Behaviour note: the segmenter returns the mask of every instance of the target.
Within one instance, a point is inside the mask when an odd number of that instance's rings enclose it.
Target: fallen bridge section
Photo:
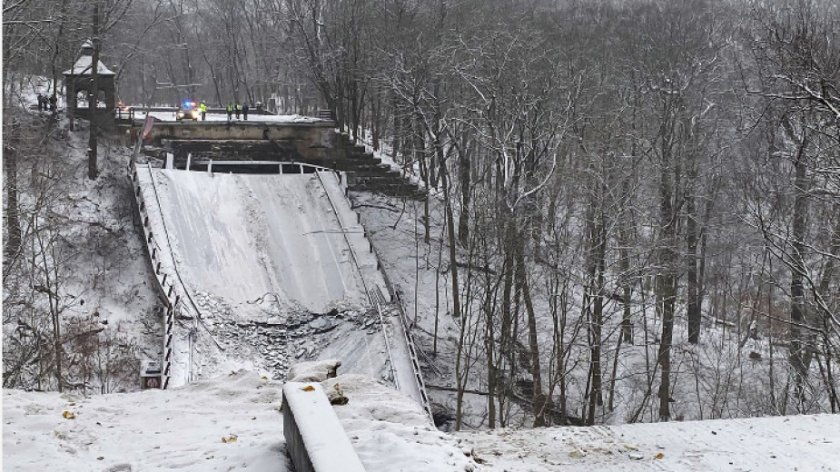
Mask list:
[[[281,326],[301,314],[363,309],[370,304],[369,293],[387,292],[375,258],[356,216],[343,196],[343,186],[336,172],[322,170],[316,174],[269,175],[218,174],[138,166],[134,173],[140,212],[154,271],[162,282],[164,296],[177,302],[173,316],[167,315],[165,367],[172,371],[170,386],[176,386],[224,371],[257,367],[253,360],[230,352],[219,341],[216,327],[254,325]],[[386,358],[371,351],[364,371],[372,374],[381,371]],[[329,194],[342,196],[331,201]]]
[[[378,258],[346,196],[345,180],[336,171],[310,166],[314,172],[286,174],[235,174],[155,168],[140,165],[134,174],[143,222],[152,261],[166,296],[175,300],[177,315],[167,316],[167,348],[172,350],[172,386],[243,367],[262,368],[261,361],[244,353],[240,345],[256,342],[240,338],[237,345],[219,337],[234,327],[260,326],[260,334],[273,333],[273,342],[285,350],[285,363],[292,354],[288,349],[295,345],[294,357],[343,357],[349,371],[392,380],[396,387],[429,410],[420,372],[401,318],[394,313],[391,297],[393,293],[379,267]],[[319,326],[309,325],[311,340],[304,351],[291,329],[304,315],[323,316]],[[275,356],[270,356],[274,366],[281,364]],[[364,321],[371,313],[377,320]]]

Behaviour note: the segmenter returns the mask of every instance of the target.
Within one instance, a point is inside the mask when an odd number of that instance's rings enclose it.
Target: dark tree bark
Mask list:
[[[806,220],[808,205],[807,195],[808,191],[807,164],[807,134],[797,139],[788,117],[783,122],[790,138],[798,142],[798,149],[793,163],[794,167],[794,195],[793,216],[791,240],[792,254],[790,293],[791,293],[791,310],[790,315],[791,321],[790,362],[794,369],[795,379],[795,388],[797,399],[801,405],[804,400],[804,383],[807,377],[808,365],[807,346],[803,345],[803,326],[806,322],[805,307],[805,294],[803,281],[805,270],[804,254],[806,249],[804,240],[806,229]]]
[[[97,141],[99,113],[98,106],[99,87],[98,70],[100,51],[99,24],[99,0],[94,3],[93,14],[93,51],[91,71],[91,84],[88,103],[89,111],[90,130],[88,148],[88,178],[94,180],[98,177],[97,152],[98,143]]]
[[[19,126],[15,122],[6,129],[3,143],[3,159],[4,181],[6,193],[6,204],[5,215],[7,231],[7,238],[5,242],[6,259],[4,264],[8,270],[9,261],[19,252],[21,244],[21,232],[19,214],[17,180],[17,164],[19,140]]]
[[[687,308],[688,330],[688,339],[690,343],[695,344],[699,342],[700,329],[701,325],[701,310],[700,285],[698,267],[698,230],[697,218],[694,195],[688,195],[686,201],[686,240],[687,246],[686,263],[687,269],[686,273],[687,277]],[[690,175],[689,180],[693,179]]]
[[[678,166],[674,166],[672,151],[676,118],[667,115],[671,112],[666,104],[666,113],[661,129],[661,163],[659,188],[660,196],[660,212],[659,268],[656,286],[657,301],[662,318],[662,329],[658,353],[658,359],[661,369],[661,380],[658,392],[659,402],[659,416],[661,421],[668,421],[670,417],[670,400],[671,350],[672,346],[677,277],[675,266],[677,258],[676,239],[677,210],[674,204],[675,184],[673,174],[679,176]]]
[[[603,297],[604,275],[606,248],[606,224],[603,210],[598,202],[598,207],[593,215],[593,220],[590,225],[590,250],[589,289],[590,299],[592,304],[590,330],[590,380],[589,403],[587,419],[587,424],[594,425],[597,406],[603,405],[602,386],[601,347],[602,341],[603,311]]]

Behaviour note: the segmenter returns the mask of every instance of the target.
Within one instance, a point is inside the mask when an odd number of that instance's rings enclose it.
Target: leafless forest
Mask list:
[[[307,114],[330,108],[347,134],[391,155],[430,189],[418,234],[442,280],[438,313],[420,314],[429,333],[421,348],[449,366],[456,428],[479,425],[462,411],[471,401],[481,407],[480,425],[495,429],[524,416],[528,425],[653,421],[840,411],[840,6],[833,0],[726,1],[700,0],[557,1],[435,0],[8,0],[3,5],[4,137],[4,386],[31,385],[22,379],[33,359],[41,363],[42,388],[73,388],[60,359],[81,346],[60,330],[63,299],[53,285],[61,280],[60,228],[44,224],[52,188],[48,174],[28,173],[50,124],[39,121],[31,126],[12,108],[26,80],[39,75],[55,85],[93,27],[94,7],[99,11],[97,42],[105,63],[116,72],[120,101],[136,104],[173,104],[187,96],[217,106],[230,102],[274,104],[280,112]],[[456,339],[438,339],[437,323],[457,325]],[[26,206],[19,204],[18,186],[27,186]],[[26,323],[39,337],[19,337]]]

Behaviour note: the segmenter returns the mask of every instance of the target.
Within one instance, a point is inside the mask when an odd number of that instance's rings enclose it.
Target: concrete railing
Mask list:
[[[283,387],[283,426],[287,452],[292,460],[296,472],[365,472],[361,463],[320,384],[316,383],[286,382]]]

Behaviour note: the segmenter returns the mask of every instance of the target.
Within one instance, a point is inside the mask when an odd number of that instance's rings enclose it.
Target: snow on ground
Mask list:
[[[57,87],[57,108],[62,109],[65,107],[65,101],[63,93],[63,80],[54,85],[51,79],[46,77],[28,74],[23,74],[13,71],[6,71],[4,78],[4,84],[8,87],[7,92],[7,97],[15,104],[23,109],[29,109],[33,111],[37,109],[37,96],[39,93],[50,97],[54,88]]]
[[[655,470],[662,471],[840,471],[840,415],[816,415],[763,418],[585,427],[560,427],[530,430],[460,433],[456,435],[474,445],[474,455],[486,471],[641,471]]]
[[[173,390],[150,390],[125,394],[98,395],[86,398],[69,395],[3,390],[3,470],[28,471],[54,470],[67,471],[130,471],[171,469],[202,471],[255,470],[287,471],[281,416],[277,410],[280,399],[280,385],[248,371]],[[74,419],[65,419],[64,412],[74,415]]]
[[[414,324],[413,333],[421,358],[427,368],[424,372],[429,395],[436,412],[455,412],[455,393],[434,388],[434,386],[454,387],[455,346],[458,338],[458,328],[447,309],[451,305],[448,260],[446,254],[439,260],[440,238],[443,233],[439,224],[443,219],[435,199],[431,200],[431,244],[423,244],[423,203],[409,200],[404,204],[397,199],[367,192],[352,192],[351,199],[381,259],[382,266],[397,291],[401,293],[405,309],[410,322]],[[486,396],[466,394],[464,398],[465,427],[480,427],[486,419]],[[438,353],[432,358],[436,318],[437,318]],[[475,380],[474,386],[479,386],[480,374],[472,373],[470,378]],[[436,273],[438,268],[442,269],[438,278]]]
[[[180,388],[95,396],[86,398],[60,394],[3,390],[3,460],[5,470],[25,471],[58,470],[71,472],[92,470],[129,471],[173,469],[192,471],[240,470],[273,472],[290,470],[286,454],[280,405],[281,385],[247,370]],[[409,399],[377,382],[358,375],[341,375],[324,383],[325,390],[341,388],[349,403],[334,408],[367,472],[416,471],[472,471],[475,465],[464,453],[461,440],[435,430],[426,420],[421,408]],[[72,413],[75,418],[65,418],[64,412]]]
[[[840,471],[840,415],[823,415],[587,427],[562,427],[526,430],[504,430],[449,434],[434,430],[417,403],[376,381],[354,374],[343,374],[322,383],[326,392],[340,390],[349,403],[333,407],[367,472],[416,471],[626,471]],[[230,470],[273,471],[290,470],[285,453],[280,405],[281,384],[245,370],[180,388],[83,397],[66,394],[3,390],[3,470],[126,471],[173,469],[203,471]]]
[[[468,455],[471,449],[461,440],[435,429],[419,404],[407,397],[379,383],[358,375],[346,374],[323,382],[325,392],[334,389],[337,384],[349,401],[347,405],[335,406],[335,410],[362,462],[368,472],[381,471],[423,472],[442,471],[473,471],[476,465]]]
[[[287,115],[275,115],[249,114],[248,120],[237,120],[234,115],[232,122],[241,122],[245,123],[254,122],[259,123],[263,122],[282,123],[317,123],[325,121],[319,118],[295,114]],[[135,119],[145,119],[147,114],[162,121],[176,121],[175,110],[171,111],[154,111],[148,113],[139,109],[135,109],[134,115]],[[206,121],[220,122],[227,121],[227,115],[224,113],[214,113],[208,112],[206,116]],[[189,119],[184,122],[194,122]]]

